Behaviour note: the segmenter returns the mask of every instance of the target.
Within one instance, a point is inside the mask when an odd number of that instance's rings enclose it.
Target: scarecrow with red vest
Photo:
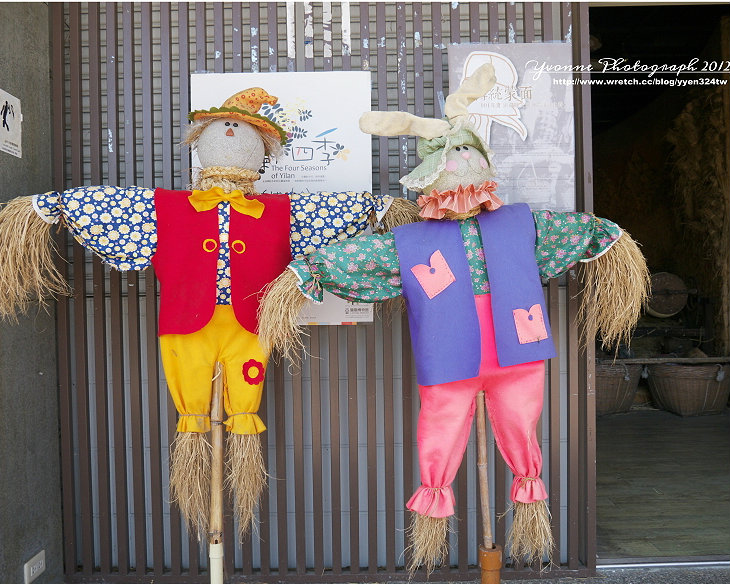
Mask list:
[[[446,120],[427,120],[402,112],[369,112],[360,119],[362,131],[384,136],[411,134],[419,136],[418,153],[423,162],[401,181],[407,188],[424,193],[418,199],[423,221],[395,228],[392,233],[360,237],[325,247],[289,264],[289,269],[271,286],[262,306],[262,339],[265,345],[278,345],[291,354],[300,342],[295,319],[296,310],[306,298],[319,301],[324,289],[351,301],[374,302],[402,295],[406,301],[421,403],[418,424],[418,450],[422,483],[407,503],[413,517],[410,529],[411,572],[424,563],[429,572],[446,557],[449,519],[454,513],[453,483],[466,447],[475,410],[475,397],[483,391],[497,446],[514,475],[510,496],[515,510],[509,539],[512,556],[530,563],[550,557],[553,546],[547,505],[547,490],[541,478],[542,457],[536,427],[542,408],[546,359],[556,356],[540,278],[556,277],[579,262],[586,262],[588,275],[584,301],[589,339],[599,330],[608,344],[627,339],[645,299],[648,281],[645,260],[628,234],[610,221],[585,213],[533,211],[524,203],[504,205],[496,193],[491,153],[468,119],[467,104],[487,93],[496,82],[492,65],[482,67],[446,100]]]
[[[229,435],[227,446],[227,483],[235,495],[234,506],[242,535],[254,519],[255,505],[267,479],[258,435],[266,429],[258,414],[268,354],[259,343],[257,311],[264,287],[282,273],[289,261],[328,243],[350,238],[377,222],[386,228],[417,216],[403,202],[365,192],[261,194],[255,188],[265,156],[275,156],[287,138],[285,131],[269,118],[258,113],[262,103],[275,104],[278,99],[260,88],[249,88],[230,97],[221,108],[193,111],[188,143],[196,148],[202,167],[191,192],[138,187],[94,186],[13,199],[0,212],[0,234],[4,255],[0,263],[0,316],[11,318],[31,300],[67,291],[63,277],[56,271],[50,251],[50,226],[60,223],[85,247],[113,268],[124,271],[153,267],[160,283],[159,335],[162,359],[169,389],[179,414],[176,440],[172,447],[170,489],[191,527],[201,535],[207,532],[209,498],[210,446],[205,434],[210,430],[211,384],[215,362],[223,364],[225,422]]]

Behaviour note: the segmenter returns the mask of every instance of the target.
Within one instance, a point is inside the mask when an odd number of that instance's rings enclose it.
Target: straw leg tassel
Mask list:
[[[449,517],[433,518],[412,512],[411,525],[407,531],[407,537],[410,542],[408,546],[411,555],[408,567],[411,576],[422,564],[426,569],[427,573],[431,574],[437,566],[446,560],[448,553],[448,542],[447,537],[449,529]]]

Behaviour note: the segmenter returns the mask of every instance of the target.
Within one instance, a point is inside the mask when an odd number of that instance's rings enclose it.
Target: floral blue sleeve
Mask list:
[[[374,216],[376,221],[381,220],[393,200],[389,195],[377,196],[367,192],[319,192],[317,193],[294,193],[290,195],[291,207],[291,252],[293,258],[298,258],[333,242],[345,240],[360,234],[368,227],[370,217]]]
[[[33,197],[33,204],[36,211],[43,219],[50,223],[62,222],[80,244],[97,255],[106,263],[119,270],[141,270],[149,266],[157,244],[156,221],[153,190],[141,187],[92,186],[75,188],[60,192],[51,192]]]

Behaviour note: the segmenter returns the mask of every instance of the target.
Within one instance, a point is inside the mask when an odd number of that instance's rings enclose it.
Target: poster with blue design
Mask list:
[[[191,111],[219,106],[228,96],[248,87],[262,87],[269,93],[278,97],[276,105],[263,104],[258,113],[269,117],[288,133],[282,154],[275,160],[266,161],[261,178],[256,184],[258,191],[277,193],[331,191],[370,191],[372,187],[372,137],[360,131],[357,121],[363,112],[370,111],[371,73],[362,71],[344,72],[292,72],[258,73],[196,74],[191,75]]]
[[[245,88],[261,87],[279,99],[275,105],[263,104],[258,113],[269,117],[286,131],[286,139],[282,153],[275,159],[265,160],[255,187],[260,193],[305,193],[361,191],[372,192],[372,137],[359,130],[358,121],[363,112],[370,111],[371,73],[363,71],[339,72],[202,73],[191,75],[191,111],[219,106],[230,96]],[[373,321],[373,305],[348,302],[326,292],[323,304],[308,303],[300,315],[300,324],[350,324]],[[200,165],[193,152],[192,168]]]

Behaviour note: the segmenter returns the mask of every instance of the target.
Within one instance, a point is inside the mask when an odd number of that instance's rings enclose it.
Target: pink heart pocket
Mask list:
[[[529,310],[521,309],[513,309],[513,315],[519,342],[521,344],[525,344],[547,339],[548,336],[544,321],[542,309],[539,304],[534,304]]]
[[[450,284],[454,282],[455,278],[446,260],[440,251],[436,250],[431,256],[429,261],[431,265],[417,264],[410,269],[429,298],[430,300],[447,288]]]

